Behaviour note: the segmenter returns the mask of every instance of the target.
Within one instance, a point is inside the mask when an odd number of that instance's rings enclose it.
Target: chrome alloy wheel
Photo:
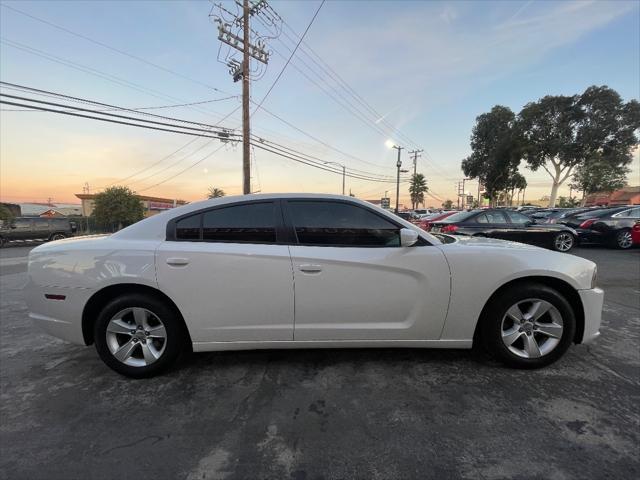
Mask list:
[[[632,236],[631,231],[624,231],[619,233],[617,238],[618,244],[620,248],[625,249],[630,248],[632,245]]]
[[[61,234],[54,234],[51,239],[54,241],[64,239],[66,238],[65,235]]]
[[[161,320],[152,312],[140,307],[131,307],[121,311],[112,317],[107,326],[106,333],[106,342],[109,349],[114,358],[127,365],[138,367],[148,366],[160,358],[164,352],[167,342],[167,335],[165,327]]]
[[[565,252],[569,251],[573,247],[574,241],[574,236],[570,233],[561,233],[556,236],[554,242],[555,249],[558,251]]]
[[[563,328],[562,316],[556,307],[545,300],[534,298],[519,301],[508,309],[502,320],[501,327],[502,340],[505,346],[513,353],[522,358],[538,358],[546,355],[556,348],[562,338]]]

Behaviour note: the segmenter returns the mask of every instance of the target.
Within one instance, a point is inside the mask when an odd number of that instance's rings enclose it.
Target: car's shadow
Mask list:
[[[212,368],[254,367],[259,368],[268,365],[272,367],[311,368],[319,369],[340,366],[358,368],[370,366],[374,367],[383,365],[389,368],[400,366],[408,369],[416,365],[424,366],[426,363],[432,367],[441,366],[466,368],[470,364],[481,365],[485,367],[495,367],[499,364],[475,349],[428,349],[406,348],[401,349],[387,348],[347,348],[343,349],[287,349],[263,350],[206,352],[188,354],[171,370],[176,371],[192,370],[195,372]]]

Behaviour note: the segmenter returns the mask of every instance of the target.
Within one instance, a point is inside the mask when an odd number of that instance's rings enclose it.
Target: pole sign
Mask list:
[[[384,209],[389,209],[390,207],[390,198],[384,197],[386,198],[381,198],[380,206]]]

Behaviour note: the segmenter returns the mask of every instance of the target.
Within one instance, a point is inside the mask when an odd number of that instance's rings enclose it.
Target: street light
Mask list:
[[[342,182],[342,195],[345,195],[345,184],[346,170],[346,166],[337,162],[329,161],[323,161],[324,164],[331,164],[339,166],[342,170],[342,177],[343,175]]]
[[[400,167],[402,166],[401,157],[401,151],[404,147],[399,146],[395,144],[392,140],[388,140],[384,143],[388,148],[392,148],[397,149],[398,153],[396,167],[397,165],[397,175],[396,196],[396,200],[395,213],[397,214],[399,211],[399,196],[400,174],[401,172]]]

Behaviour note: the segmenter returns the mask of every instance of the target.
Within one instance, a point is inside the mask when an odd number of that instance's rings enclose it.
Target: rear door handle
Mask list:
[[[189,261],[189,259],[185,258],[181,258],[173,257],[171,258],[167,258],[166,262],[168,265],[175,266],[183,266],[188,265]]]
[[[322,266],[317,264],[303,264],[299,266],[299,270],[306,273],[320,273],[322,270]]]

